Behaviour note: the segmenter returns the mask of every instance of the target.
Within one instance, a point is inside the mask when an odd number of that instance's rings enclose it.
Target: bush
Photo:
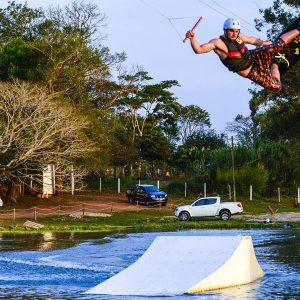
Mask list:
[[[236,186],[237,192],[243,195],[249,194],[249,188],[251,184],[253,186],[253,190],[256,194],[260,195],[265,194],[267,187],[267,183],[269,175],[268,171],[264,167],[262,164],[255,165],[257,166],[246,165],[239,169],[235,171],[235,176]],[[232,184],[232,170],[230,169],[223,170],[217,169],[217,180],[218,186],[222,189],[226,190],[228,185],[228,184]]]

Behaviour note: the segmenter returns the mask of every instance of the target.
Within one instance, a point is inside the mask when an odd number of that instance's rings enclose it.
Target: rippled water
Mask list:
[[[0,236],[0,299],[82,299],[133,300],[137,299],[146,300],[168,299],[172,300],[217,299],[300,299],[299,273],[300,269],[300,238],[298,230],[264,231],[255,230],[251,231],[199,230],[165,233],[145,233],[122,235],[115,235],[108,237],[104,237],[99,234],[55,234],[16,236]],[[256,255],[266,275],[262,279],[250,284],[238,287],[229,288],[199,295],[185,295],[173,297],[123,297],[96,295],[83,295],[85,291],[110,277],[128,266],[141,256],[157,236],[166,235],[197,235],[204,236],[211,235],[222,236],[239,235],[252,235]]]

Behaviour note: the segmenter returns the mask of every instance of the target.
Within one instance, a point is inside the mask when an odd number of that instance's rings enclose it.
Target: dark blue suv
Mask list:
[[[135,203],[137,202],[141,204],[150,205],[161,205],[165,206],[166,205],[168,200],[167,198],[167,194],[164,192],[158,189],[156,186],[152,185],[142,184],[143,185],[138,185],[132,188],[130,188],[126,191],[126,195],[129,203]]]

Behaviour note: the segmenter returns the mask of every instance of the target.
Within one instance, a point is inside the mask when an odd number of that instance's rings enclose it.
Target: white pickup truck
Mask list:
[[[187,221],[194,217],[213,217],[219,216],[220,219],[225,221],[230,219],[231,215],[241,213],[243,212],[243,208],[241,202],[221,202],[220,197],[215,196],[213,197],[207,197],[198,199],[191,204],[177,207],[175,211],[175,215],[182,221]]]

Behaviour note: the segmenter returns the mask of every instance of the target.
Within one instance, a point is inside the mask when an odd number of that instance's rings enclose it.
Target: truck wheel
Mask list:
[[[184,211],[180,213],[179,216],[179,220],[182,221],[189,221],[191,217],[189,213],[185,211]]]
[[[134,199],[130,196],[128,199],[128,202],[132,204],[134,203]]]
[[[231,215],[230,211],[226,210],[224,210],[220,212],[219,217],[220,215],[220,220],[224,221],[228,221],[230,219]]]

